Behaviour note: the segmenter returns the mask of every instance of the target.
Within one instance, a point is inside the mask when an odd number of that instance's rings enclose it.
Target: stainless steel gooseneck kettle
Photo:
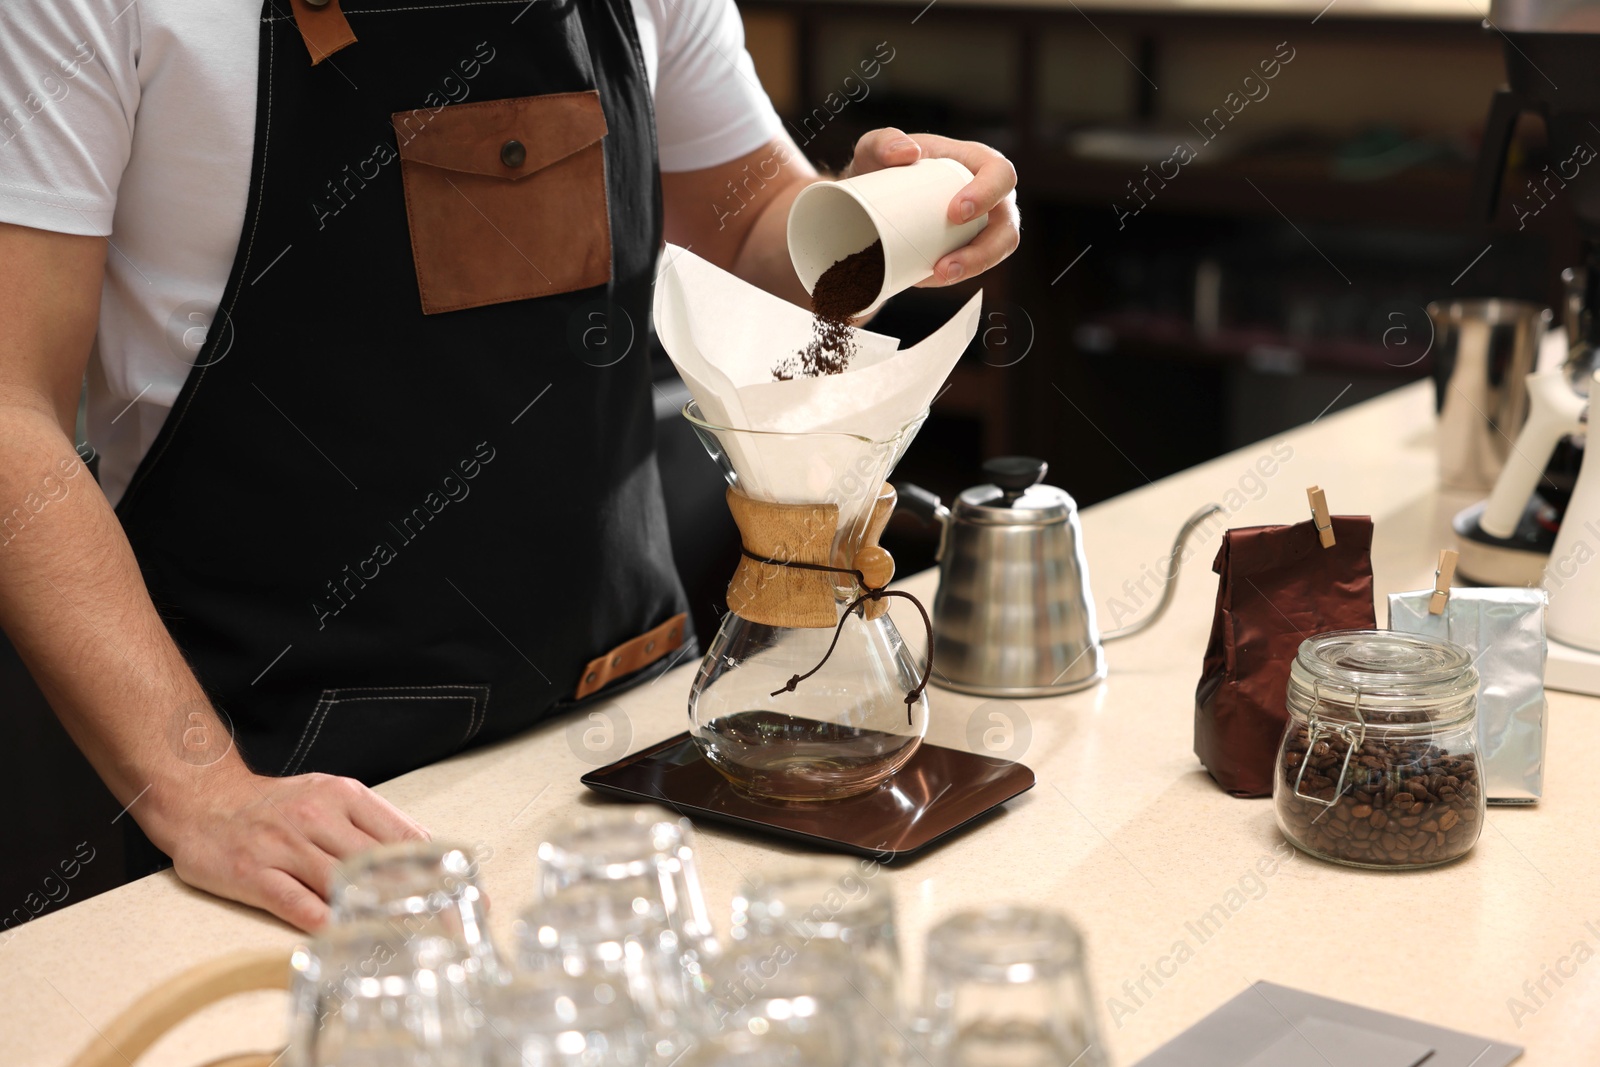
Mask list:
[[[899,485],[901,504],[925,521],[937,521],[942,527],[939,549],[940,583],[934,605],[933,682],[949,689],[983,696],[1019,698],[1067,693],[1093,685],[1107,673],[1103,642],[1134,634],[1154,623],[1168,608],[1178,582],[1175,561],[1156,607],[1131,625],[1102,634],[1099,630],[1088,576],[1076,504],[1066,491],[1040,483],[1048,470],[1045,461],[1026,457],[1001,457],[989,461],[982,467],[993,483],[966,489],[949,509],[934,495],[914,485]],[[1177,561],[1187,538],[1201,522],[1222,509],[1212,504],[1188,518],[1174,542],[1172,560]]]

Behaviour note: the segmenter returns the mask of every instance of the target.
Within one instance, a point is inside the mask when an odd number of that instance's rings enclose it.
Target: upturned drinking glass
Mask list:
[[[624,988],[597,974],[570,975],[559,971],[517,973],[508,983],[495,989],[490,997],[483,1038],[489,1067],[647,1067],[651,1062],[646,1024]]]
[[[712,1025],[703,1036],[708,1047],[701,1056],[742,1057],[741,1063],[803,1063],[808,1067],[847,1067],[888,1062],[875,1054],[869,1028],[872,1007],[851,988],[858,983],[848,950],[838,942],[803,943],[797,936],[785,932],[767,936],[752,936],[733,942],[719,964],[712,999]]]
[[[690,733],[706,759],[739,790],[763,799],[817,801],[852,796],[875,788],[911,759],[927,730],[927,698],[917,688],[925,669],[880,603],[847,610],[864,589],[850,573],[830,573],[821,580],[833,590],[818,609],[824,616],[804,625],[779,625],[745,618],[735,602],[768,595],[788,582],[817,580],[789,564],[810,554],[843,572],[856,568],[876,515],[881,529],[884,481],[920,426],[925,414],[880,441],[845,433],[774,433],[714,425],[690,402],[683,411],[733,490],[754,505],[784,505],[794,527],[771,554],[752,553],[730,582],[729,610],[711,641],[692,686],[689,701]],[[750,531],[741,529],[749,553]]]
[[[287,1067],[479,1067],[485,1061],[484,1008],[486,996],[496,987],[488,983],[464,946],[438,934],[408,932],[388,922],[365,920],[330,926],[310,944],[297,949],[292,956],[290,1043],[284,1061]]]
[[[894,1062],[902,1052],[903,1010],[900,994],[900,962],[893,899],[875,863],[842,861],[793,867],[748,880],[734,898],[727,962],[713,991],[713,1004],[735,1005],[763,989],[783,988],[792,973],[823,975],[816,987],[830,1025],[849,1030],[850,1044],[864,1062]]]
[[[466,952],[467,965],[477,969],[488,982],[500,982],[508,978],[486,929],[483,896],[477,884],[478,864],[467,847],[446,842],[411,841],[373,848],[334,865],[330,903],[332,925],[379,921],[414,937],[439,937],[455,942]]]
[[[627,1003],[640,1021],[647,1048],[668,1063],[690,1044],[692,1020],[684,1016],[682,962],[672,950],[662,948],[663,941],[675,947],[677,939],[668,933],[654,908],[636,906],[632,888],[609,882],[588,882],[569,886],[553,897],[528,906],[515,925],[517,967],[523,974],[558,975],[570,979],[607,984],[614,999]]]
[[[799,1035],[763,1028],[759,1024],[753,1029],[743,1028],[719,1032],[697,1041],[674,1067],[831,1067],[839,1062],[837,1044],[826,1034]],[[860,1067],[866,1067],[866,1061],[860,1061]]]
[[[1098,1037],[1086,975],[1081,938],[1073,925],[1057,912],[1018,907],[1001,907],[958,913],[933,928],[928,935],[925,980],[918,1030],[924,1035],[927,1061],[935,1067],[1104,1067],[1106,1057]]]
[[[705,1019],[711,979],[709,965],[718,952],[697,872],[689,822],[652,807],[604,808],[582,814],[541,844],[538,851],[538,901],[524,913],[519,936],[519,957],[526,968],[610,975],[626,987],[645,1018],[658,1054],[670,1054],[686,1045],[686,1035],[699,1029]]]

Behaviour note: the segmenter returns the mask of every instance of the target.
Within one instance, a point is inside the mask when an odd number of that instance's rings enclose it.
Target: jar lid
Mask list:
[[[1341,630],[1320,634],[1303,641],[1290,672],[1290,704],[1295,704],[1297,695],[1308,704],[1322,704],[1318,713],[1380,722],[1436,724],[1472,716],[1479,679],[1470,654],[1459,645],[1418,635],[1386,630]]]

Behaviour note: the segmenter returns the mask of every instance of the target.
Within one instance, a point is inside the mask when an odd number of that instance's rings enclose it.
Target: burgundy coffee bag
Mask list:
[[[1376,627],[1370,554],[1373,526],[1369,516],[1333,516],[1336,545],[1323,549],[1312,520],[1292,525],[1247,527],[1227,531],[1212,568],[1220,577],[1215,615],[1196,695],[1194,751],[1220,787],[1239,797],[1270,796],[1277,751],[1286,721],[1285,698],[1290,667],[1303,639],[1336,629],[1371,629]]]

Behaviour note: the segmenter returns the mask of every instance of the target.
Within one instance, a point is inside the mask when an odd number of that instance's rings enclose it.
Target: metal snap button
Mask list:
[[[598,677],[597,672],[591,672],[587,675],[585,680],[587,684],[594,684],[597,680]]]
[[[652,653],[655,647],[655,641],[649,641],[646,645],[644,650],[646,654]]]
[[[622,662],[622,657],[619,655],[614,657],[611,662],[611,666],[614,668],[621,666]]]
[[[524,145],[514,138],[505,142],[500,151],[500,157],[503,164],[509,168],[519,168],[526,160],[526,151]]]
[[[330,0],[304,0],[307,6],[318,9],[326,7]]]

